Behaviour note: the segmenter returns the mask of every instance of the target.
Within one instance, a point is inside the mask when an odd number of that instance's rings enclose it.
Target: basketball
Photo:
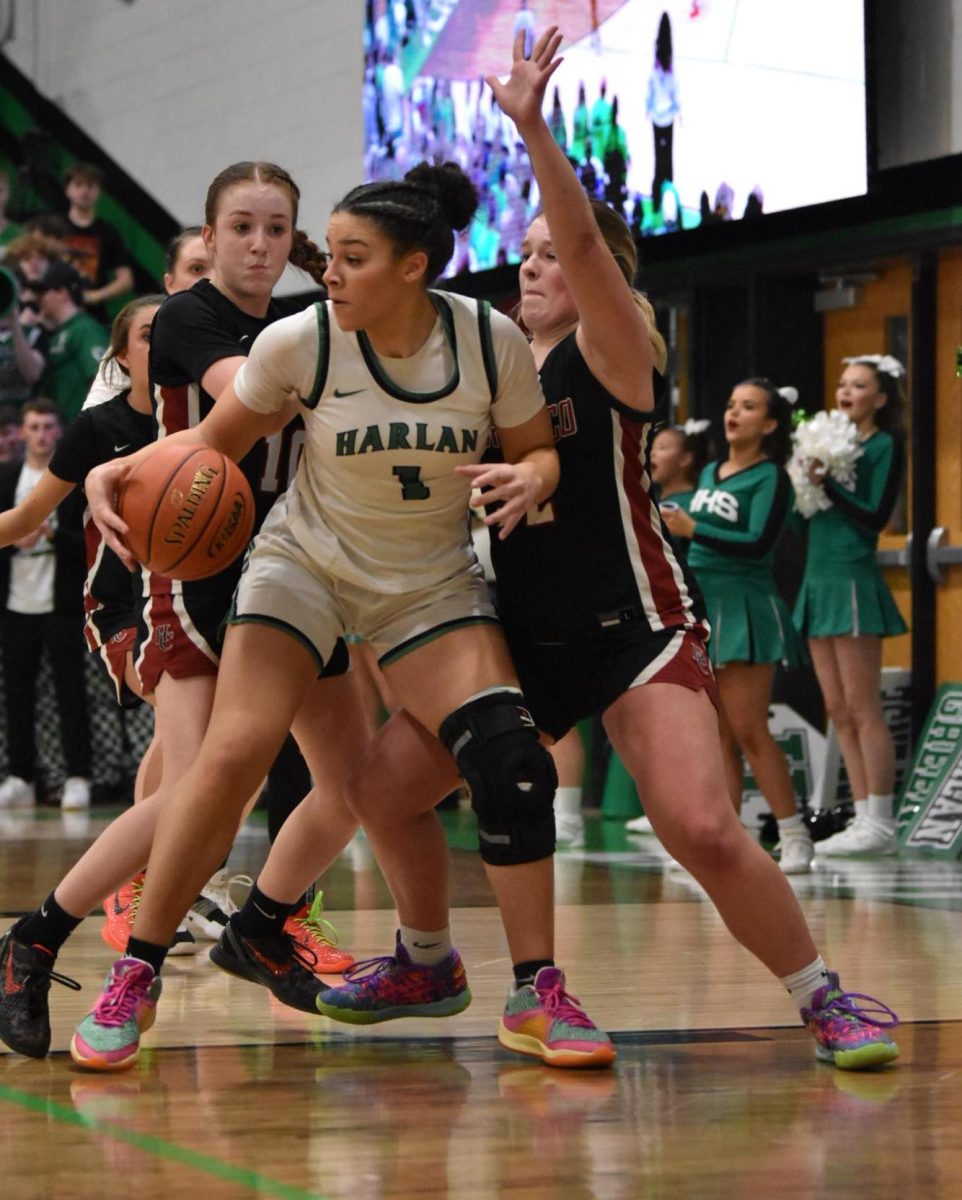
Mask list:
[[[117,511],[128,526],[127,545],[136,558],[152,572],[180,580],[198,580],[214,575],[235,560],[250,540],[254,517],[254,502],[250,487],[240,468],[216,449],[160,441],[128,476],[119,493]]]

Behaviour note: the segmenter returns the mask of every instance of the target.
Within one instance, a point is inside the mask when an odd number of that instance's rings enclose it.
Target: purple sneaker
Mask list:
[[[842,1070],[859,1070],[879,1066],[892,1061],[898,1056],[898,1046],[886,1031],[900,1023],[897,1015],[880,1001],[862,994],[845,992],[841,989],[838,975],[830,971],[827,983],[814,994],[810,1007],[801,1009],[802,1020],[816,1041],[816,1056],[822,1061],[830,1062]],[[858,1001],[866,1001],[870,1008],[861,1008]]]
[[[413,964],[397,935],[395,955],[359,961],[344,971],[344,985],[320,992],[315,1003],[319,1012],[338,1021],[355,1024],[371,1024],[402,1017],[443,1017],[462,1012],[472,1001],[462,960],[455,949],[447,959],[436,965]]]

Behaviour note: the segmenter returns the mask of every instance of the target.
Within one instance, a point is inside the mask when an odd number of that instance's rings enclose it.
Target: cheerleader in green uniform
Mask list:
[[[656,486],[659,506],[662,511],[677,509],[689,512],[696,486],[702,471],[711,456],[712,449],[709,435],[710,421],[689,419],[683,425],[662,427],[652,440],[649,462],[651,479]],[[690,543],[687,538],[678,537],[672,540],[677,555],[683,562],[687,557]]]
[[[863,451],[855,466],[855,489],[850,492],[827,475],[822,463],[814,462],[808,475],[812,483],[822,485],[833,506],[811,517],[805,574],[794,614],[796,628],[807,639],[829,718],[834,722],[855,802],[855,818],[846,829],[816,845],[818,856],[889,855],[897,852],[894,794],[895,751],[881,703],[881,639],[908,631],[875,562],[878,536],[889,520],[899,489],[904,467],[900,422],[902,364],[890,356],[872,355],[846,359],[836,392],[837,407],[856,424]]]
[[[708,464],[702,472],[688,512],[670,510],[662,515],[673,537],[689,537],[692,543],[688,560],[705,597],[711,628],[710,655],[716,668],[721,705],[721,726],[729,788],[736,809],[740,809],[742,789],[742,753],[778,822],[781,852],[780,865],[785,874],[805,873],[811,868],[812,842],[797,805],[786,760],[768,730],[768,710],[776,664],[799,665],[801,649],[788,611],[775,588],[772,555],[791,512],[793,491],[783,465],[790,451],[791,403],[797,396],[793,389],[776,389],[768,379],[752,378],[734,387],[726,409],[724,430],[729,452],[726,460]]]

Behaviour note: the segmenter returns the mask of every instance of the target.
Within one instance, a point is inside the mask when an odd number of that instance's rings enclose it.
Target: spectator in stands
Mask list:
[[[37,339],[21,324],[20,287],[16,272],[5,265],[0,268],[0,405],[22,405],[30,396],[44,369],[44,358],[35,345]]]
[[[0,466],[8,464],[16,464],[20,462],[23,454],[23,446],[21,430],[21,415],[19,409],[10,404],[2,403],[0,407]]]
[[[65,174],[65,192],[69,207],[66,218],[65,241],[77,268],[87,283],[82,301],[100,323],[107,322],[106,301],[122,297],[132,290],[134,281],[127,251],[120,236],[114,227],[95,213],[102,186],[103,174],[97,166],[78,161]]]
[[[11,185],[9,177],[6,172],[0,170],[0,247],[5,246],[22,232],[21,227],[7,218],[6,211],[11,192]]]
[[[67,774],[61,801],[63,809],[81,809],[89,806],[91,753],[86,694],[84,686],[83,589],[86,567],[82,527],[83,499],[77,490],[37,530],[0,553],[0,606],[3,610],[4,681],[7,713],[8,775],[0,785],[0,809],[32,806],[35,802],[36,743],[34,729],[37,681],[42,651],[46,649],[53,679]],[[24,463],[0,466],[0,511],[12,508],[30,492],[46,469],[63,429],[55,402],[42,398],[26,402],[23,412]]]
[[[83,280],[77,271],[67,263],[55,261],[34,285],[41,318],[50,332],[50,339],[46,349],[46,364],[39,390],[56,402],[63,422],[68,424],[80,411],[109,341],[107,332],[91,315],[82,309]]]

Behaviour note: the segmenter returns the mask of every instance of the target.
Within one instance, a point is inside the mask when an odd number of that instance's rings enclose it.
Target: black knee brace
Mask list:
[[[512,865],[539,860],[554,854],[555,838],[553,799],[558,777],[551,756],[538,740],[538,732],[519,691],[499,689],[472,700],[450,714],[440,726],[439,737],[454,757],[471,792],[472,806],[477,816],[482,859],[493,865]]]

